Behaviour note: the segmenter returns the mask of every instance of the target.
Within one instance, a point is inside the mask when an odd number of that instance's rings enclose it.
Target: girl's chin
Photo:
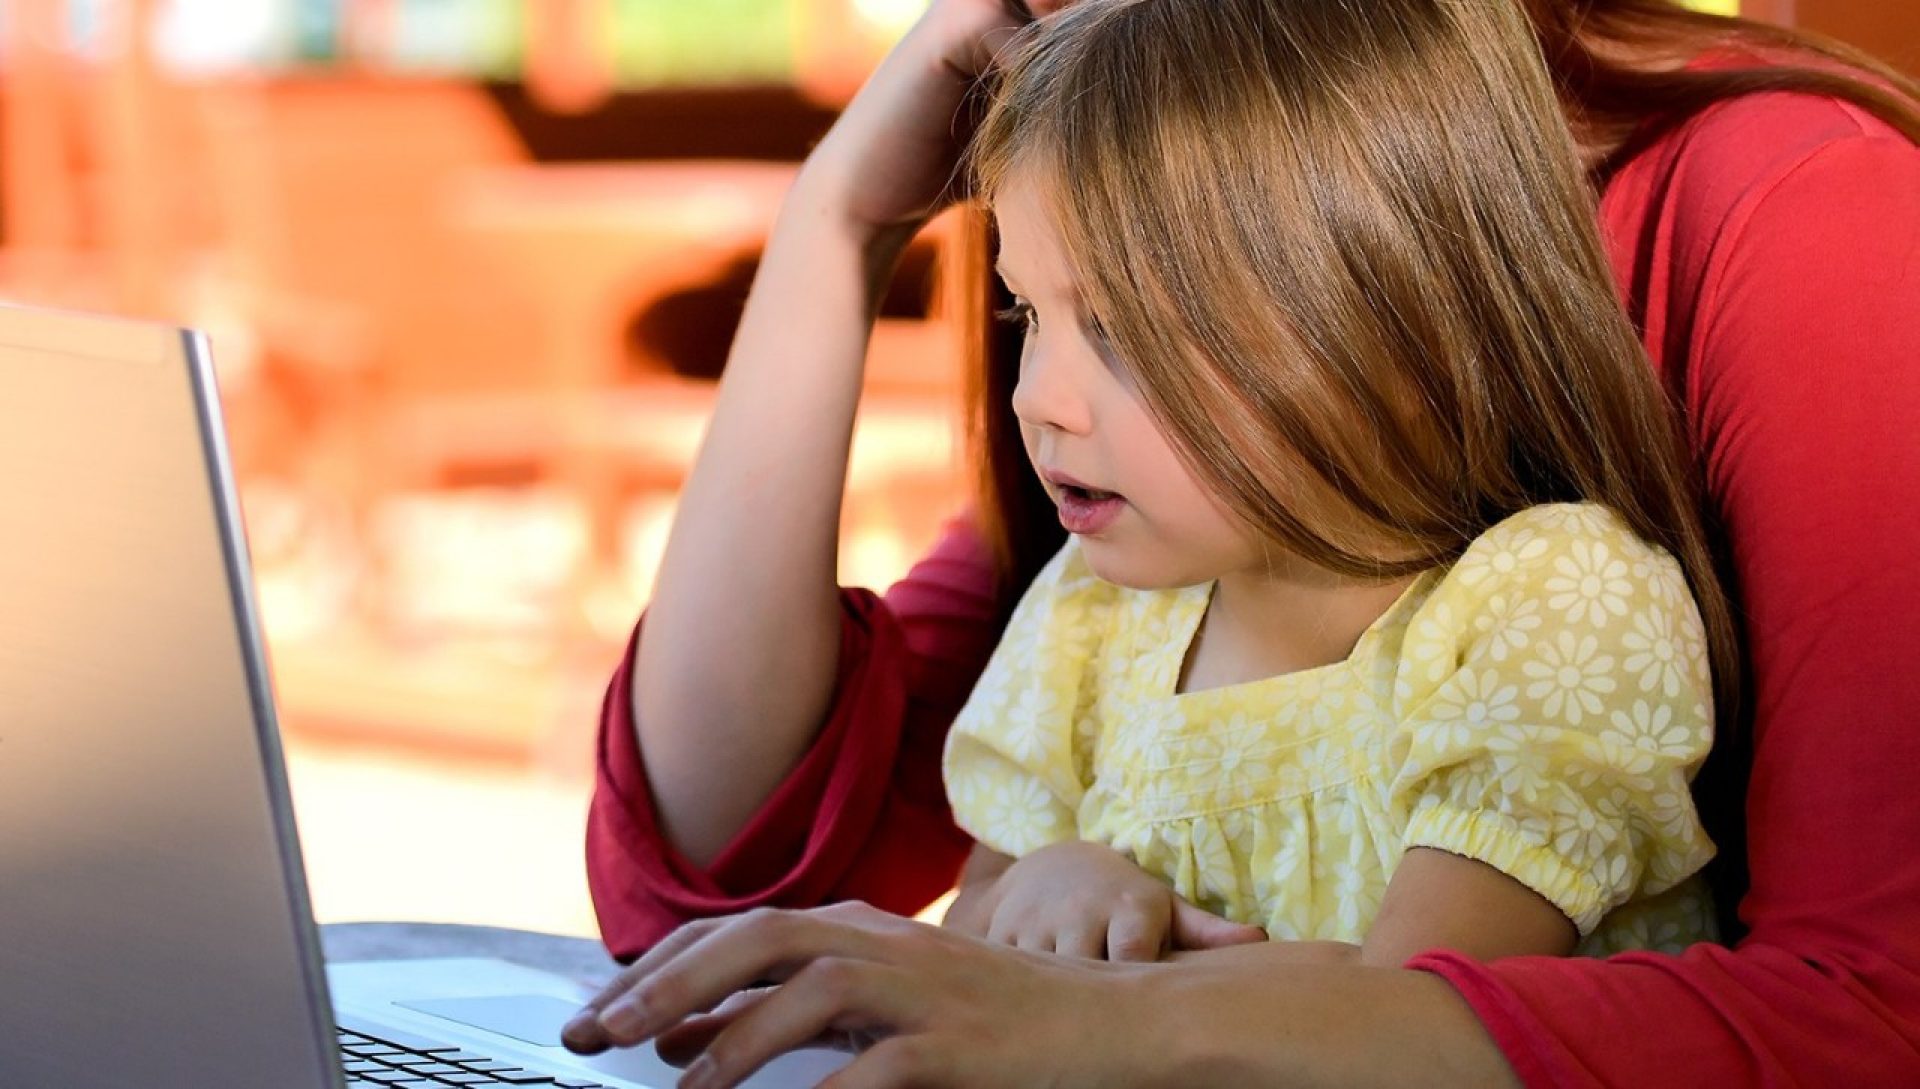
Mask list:
[[[1164,561],[1164,556],[1142,556],[1142,550],[1105,537],[1081,537],[1081,552],[1093,573],[1109,583],[1133,590],[1162,590],[1178,588],[1210,580],[1172,569]]]

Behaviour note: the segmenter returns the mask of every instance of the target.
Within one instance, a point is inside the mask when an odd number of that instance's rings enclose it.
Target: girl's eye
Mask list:
[[[1021,326],[1028,336],[1038,333],[1039,323],[1036,311],[1026,301],[1017,299],[1013,305],[997,312],[995,316],[1000,321]]]

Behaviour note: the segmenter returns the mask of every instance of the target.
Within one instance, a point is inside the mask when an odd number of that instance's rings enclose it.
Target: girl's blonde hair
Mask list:
[[[1511,0],[1086,0],[1026,31],[1013,49],[969,153],[976,186],[989,199],[1016,174],[1046,192],[1085,302],[1193,472],[1252,527],[1299,557],[1352,578],[1387,579],[1453,561],[1489,526],[1530,505],[1571,500],[1604,504],[1682,563],[1706,625],[1718,708],[1732,716],[1740,662],[1729,599],[1717,580],[1681,430],[1616,296],[1596,226],[1592,195],[1527,21]]]

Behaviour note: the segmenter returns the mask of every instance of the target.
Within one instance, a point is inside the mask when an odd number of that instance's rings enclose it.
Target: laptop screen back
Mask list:
[[[203,341],[179,330],[99,318],[0,308],[0,1085],[85,1089],[136,1086],[263,1086],[310,1089],[336,1085],[322,969],[302,880],[221,425]]]

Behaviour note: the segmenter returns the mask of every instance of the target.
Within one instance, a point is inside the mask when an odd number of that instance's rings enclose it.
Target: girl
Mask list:
[[[949,739],[944,770],[956,820],[977,841],[952,918],[956,926],[1043,951],[1153,960],[1172,944],[1176,904],[1147,875],[1211,913],[1385,965],[1440,944],[1478,955],[1681,947],[1714,935],[1698,871],[1712,854],[1687,788],[1711,741],[1709,644],[1728,694],[1736,656],[1674,421],[1613,292],[1579,165],[1523,19],[1505,0],[1092,0],[1033,27],[1012,58],[973,148],[975,175],[1000,224],[1000,266],[1027,337],[1013,403],[1026,451],[1073,537],[1028,590]]]

